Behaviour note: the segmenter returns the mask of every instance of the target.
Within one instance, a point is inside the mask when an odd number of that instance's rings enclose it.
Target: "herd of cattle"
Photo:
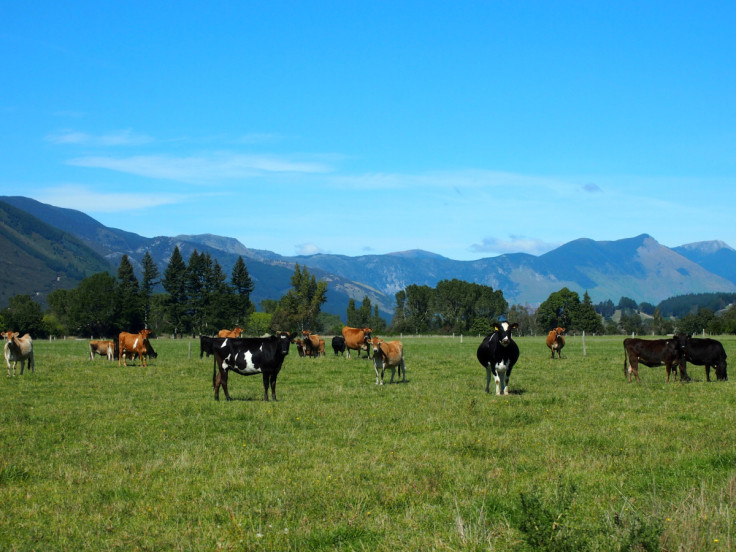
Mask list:
[[[242,329],[236,326],[233,330],[221,330],[216,337],[200,336],[200,357],[214,355],[212,384],[215,400],[219,400],[219,388],[223,389],[226,399],[231,400],[227,386],[229,371],[244,375],[262,374],[265,400],[269,401],[269,388],[272,400],[276,400],[276,381],[290,346],[294,342],[300,356],[314,358],[325,355],[325,342],[320,336],[304,330],[300,338],[295,339],[287,332],[279,332],[268,337],[252,338],[241,338]],[[707,338],[694,338],[688,335],[677,334],[667,339],[650,339],[630,338],[624,339],[624,373],[630,383],[633,375],[639,382],[638,367],[640,363],[650,367],[665,365],[668,383],[672,374],[676,382],[678,371],[682,382],[691,380],[686,371],[686,363],[705,366],[706,378],[710,382],[710,368],[714,368],[717,381],[727,381],[727,356],[721,342]],[[385,341],[372,336],[372,329],[344,327],[341,335],[332,339],[333,354],[350,357],[351,351],[357,351],[358,358],[363,350],[368,358],[372,356],[377,385],[382,385],[385,371],[391,369],[391,384],[398,368],[399,378],[406,382],[406,370],[401,340]],[[519,357],[519,349],[511,334],[519,327],[516,323],[501,322],[494,324],[494,331],[486,337],[478,347],[477,358],[486,371],[486,393],[490,392],[490,381],[493,376],[497,395],[509,393],[508,383],[513,368]],[[145,329],[136,334],[121,332],[116,340],[90,340],[90,361],[99,355],[127,366],[126,359],[140,358],[141,366],[147,366],[147,359],[158,357],[149,340],[150,330]],[[35,372],[32,337],[12,331],[5,331],[0,334],[5,339],[4,352],[9,377],[14,376],[17,362],[21,363],[20,372],[22,376],[26,360],[30,370]],[[545,343],[551,352],[551,358],[561,358],[561,351],[565,345],[565,328],[559,327],[549,332]]]

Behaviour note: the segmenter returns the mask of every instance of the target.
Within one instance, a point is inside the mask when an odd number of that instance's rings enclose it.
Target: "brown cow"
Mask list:
[[[565,328],[558,327],[550,331],[546,339],[546,344],[551,351],[551,358],[554,358],[555,352],[556,351],[558,355],[558,358],[561,358],[561,350],[565,345],[565,340],[562,334],[565,332]]]
[[[373,352],[373,360],[376,377],[376,385],[383,385],[383,374],[387,368],[391,368],[391,378],[390,383],[393,383],[395,371],[398,366],[400,379],[403,372],[403,382],[406,382],[406,372],[403,354],[403,346],[401,341],[396,340],[387,342],[379,341],[375,344]],[[379,368],[380,370],[380,378],[379,375]]]
[[[35,364],[32,339],[29,334],[19,337],[19,332],[7,331],[0,334],[7,340],[4,346],[4,354],[7,365],[8,373],[8,377],[11,377],[11,361],[13,364],[13,376],[15,376],[15,371],[18,360],[21,362],[21,367],[20,374],[23,375],[26,360],[28,360],[29,369],[35,372]]]
[[[647,340],[636,338],[626,338],[623,343],[625,353],[624,362],[624,372],[631,383],[632,373],[639,382],[638,365],[640,363],[650,367],[658,366],[664,364],[666,369],[668,383],[670,379],[670,374],[674,369],[676,381],[677,375],[677,365],[680,365],[681,381],[686,381],[690,379],[684,369],[684,359],[678,343],[675,339],[666,339]]]
[[[324,341],[318,334],[313,334],[308,330],[304,330],[302,333],[304,336],[303,344],[305,355],[315,357],[322,355],[324,356]]]
[[[239,338],[243,331],[238,325],[233,330],[223,329],[218,332],[218,337],[223,338],[229,337],[232,338]]]
[[[148,344],[148,337],[151,333],[151,330],[145,329],[136,334],[132,334],[127,332],[121,332],[118,339],[119,345],[119,367],[122,359],[122,364],[126,367],[126,353],[135,353],[140,357],[142,366],[147,366],[147,357],[149,353]]]
[[[369,345],[371,338],[371,334],[372,330],[369,328],[360,329],[346,326],[342,330],[342,334],[345,341],[347,352],[347,357],[350,358],[350,350],[357,350],[359,359],[361,350],[365,350],[367,353],[367,357],[370,358]]]
[[[89,342],[90,352],[90,360],[94,360],[96,354],[102,356],[106,356],[109,361],[113,360],[114,352],[114,342],[111,340],[94,340]]]

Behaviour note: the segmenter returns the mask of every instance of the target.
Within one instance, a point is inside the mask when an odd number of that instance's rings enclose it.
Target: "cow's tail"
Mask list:
[[[624,344],[624,376],[627,377],[628,373],[627,369],[628,363],[628,352],[626,347]]]
[[[217,363],[215,355],[213,355],[213,371],[212,384],[213,390],[215,387],[216,378],[217,370]]]

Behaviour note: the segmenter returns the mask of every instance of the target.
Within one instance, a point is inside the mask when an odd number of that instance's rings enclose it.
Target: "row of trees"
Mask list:
[[[0,326],[31,332],[35,336],[57,335],[112,336],[121,331],[135,331],[146,327],[158,334],[189,335],[211,335],[221,328],[238,325],[252,336],[279,329],[297,332],[307,329],[338,334],[343,324],[339,317],[320,312],[327,299],[327,283],[320,281],[304,267],[296,265],[289,290],[279,299],[261,301],[261,312],[256,312],[250,297],[255,285],[241,256],[233,267],[229,281],[218,262],[207,253],[193,252],[186,263],[176,247],[162,276],[148,252],[142,260],[142,277],[139,281],[127,256],[122,256],[116,278],[108,273],[99,273],[84,279],[76,289],[53,291],[48,298],[49,310],[45,313],[28,295],[11,297],[9,306],[0,313]],[[347,305],[347,326],[370,327],[377,333],[445,333],[490,334],[492,322],[503,318],[520,324],[519,333],[525,335],[544,333],[557,326],[565,327],[569,332],[663,334],[679,331],[687,333],[736,333],[736,306],[718,316],[706,307],[675,320],[662,316],[657,307],[622,297],[618,304],[619,320],[611,318],[617,310],[610,300],[594,306],[587,292],[581,297],[566,287],[551,294],[536,310],[520,305],[509,306],[501,291],[482,285],[454,279],[439,282],[436,287],[411,285],[395,294],[396,303],[394,316],[390,328],[366,295],[359,307],[352,298]],[[159,283],[166,293],[152,293]]]

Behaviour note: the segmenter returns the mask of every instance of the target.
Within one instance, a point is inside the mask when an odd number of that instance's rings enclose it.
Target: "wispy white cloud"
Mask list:
[[[96,135],[85,132],[65,129],[50,134],[46,136],[46,140],[55,144],[76,145],[83,145],[101,147],[142,145],[154,142],[153,138],[144,134],[136,133],[129,129],[120,130],[100,135]]]
[[[76,209],[87,213],[122,212],[149,209],[165,205],[181,203],[190,200],[189,196],[181,194],[159,193],[148,193],[136,190],[129,193],[109,193],[96,191],[84,186],[70,184],[51,188],[39,189],[37,193],[28,195],[42,202],[61,207]]]
[[[507,239],[497,238],[493,237],[485,238],[480,243],[471,245],[470,250],[479,253],[497,254],[514,253],[522,252],[537,255],[542,254],[551,250],[560,245],[560,243],[551,243],[535,238],[530,238],[525,236],[509,235]]]
[[[164,155],[146,155],[118,158],[95,156],[77,157],[66,162],[70,165],[91,168],[101,168],[145,177],[178,180],[188,182],[206,182],[224,179],[249,178],[271,173],[295,173],[310,174],[331,172],[332,166],[320,161],[297,161],[273,155],[249,155],[229,153],[221,153],[186,157],[179,157]]]
[[[325,253],[325,251],[316,245],[312,243],[301,243],[295,245],[295,250],[297,255],[305,255],[303,256]]]
[[[600,193],[604,191],[596,184],[594,183],[587,183],[582,186],[582,188],[585,192],[592,193]]]

